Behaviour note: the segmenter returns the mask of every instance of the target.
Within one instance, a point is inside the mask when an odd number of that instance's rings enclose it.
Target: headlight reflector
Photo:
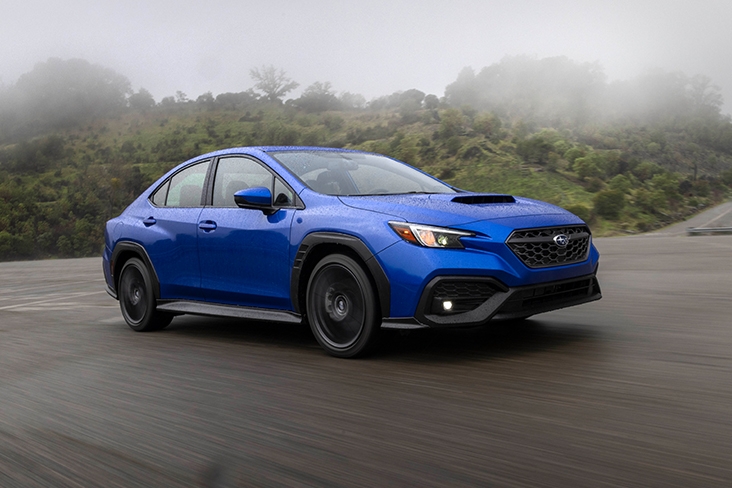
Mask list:
[[[413,244],[434,248],[465,248],[460,241],[460,237],[471,236],[475,235],[470,232],[453,229],[424,225],[390,221],[389,224],[394,231],[404,240]]]

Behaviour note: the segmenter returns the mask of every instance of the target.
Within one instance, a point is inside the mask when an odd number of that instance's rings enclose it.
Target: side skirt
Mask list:
[[[263,321],[271,321],[289,323],[302,323],[302,317],[298,314],[286,311],[218,304],[184,300],[176,301],[169,301],[159,300],[157,303],[157,310],[164,312],[169,312],[179,314],[188,314],[238,318]]]

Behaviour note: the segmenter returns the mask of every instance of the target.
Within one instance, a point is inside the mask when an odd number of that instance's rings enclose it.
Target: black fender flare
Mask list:
[[[158,275],[146,250],[141,244],[131,241],[120,241],[115,246],[110,259],[110,271],[114,287],[113,291],[117,294],[118,272],[121,271],[121,267],[118,263],[118,258],[125,253],[130,253],[141,259],[151,272],[151,277],[153,281],[153,291],[155,299],[160,299],[160,287]]]
[[[301,242],[295,257],[291,275],[290,294],[295,313],[304,314],[300,306],[300,295],[306,291],[300,289],[300,277],[309,254],[320,245],[326,244],[345,247],[356,254],[365,264],[376,285],[376,289],[382,316],[387,318],[390,314],[390,284],[385,272],[368,247],[358,238],[351,235],[332,232],[314,232],[306,236]]]

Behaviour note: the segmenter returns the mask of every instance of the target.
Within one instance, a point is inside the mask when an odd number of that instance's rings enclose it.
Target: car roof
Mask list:
[[[199,160],[203,158],[213,157],[232,154],[251,154],[296,151],[318,152],[341,152],[366,153],[362,151],[350,149],[327,147],[305,146],[243,146],[239,147],[233,147],[219,150],[197,156],[193,159]]]

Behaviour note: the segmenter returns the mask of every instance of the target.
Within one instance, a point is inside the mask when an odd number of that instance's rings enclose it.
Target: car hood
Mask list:
[[[561,208],[551,204],[525,198],[506,195],[470,193],[456,194],[423,194],[360,196],[343,196],[339,197],[344,204],[356,208],[382,213],[397,219],[402,219],[408,222],[442,226],[461,226],[479,221],[491,221],[504,226],[519,228],[547,225],[561,225],[582,222],[579,218]]]

